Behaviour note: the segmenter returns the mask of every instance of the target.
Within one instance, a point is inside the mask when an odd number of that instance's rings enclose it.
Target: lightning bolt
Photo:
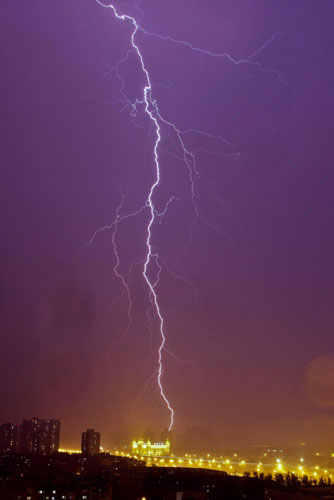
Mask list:
[[[196,46],[187,41],[176,39],[170,36],[147,31],[140,26],[137,28],[145,34],[145,35],[153,37],[179,45],[184,46],[193,51],[208,56],[218,58],[226,58],[227,60],[235,65],[248,65],[256,67],[261,73],[270,74],[276,77],[280,82],[291,90],[294,96],[295,105],[298,96],[295,88],[292,84],[282,77],[281,73],[277,70],[264,68],[259,61],[253,59],[259,55],[278,37],[285,34],[282,32],[277,32],[272,35],[270,39],[264,42],[262,46],[257,49],[250,55],[246,58],[237,59],[233,57],[228,53],[224,52],[215,52],[205,49]]]
[[[143,275],[149,289],[150,293],[159,321],[159,328],[161,339],[158,351],[158,371],[157,380],[161,395],[170,413],[169,430],[172,428],[174,421],[174,411],[165,393],[162,382],[163,370],[162,356],[166,341],[164,330],[164,319],[161,312],[155,287],[156,283],[152,279],[149,272],[153,260],[157,261],[157,255],[153,252],[152,245],[152,227],[155,221],[156,216],[156,212],[153,201],[153,195],[160,181],[160,168],[158,150],[161,139],[161,129],[158,121],[159,113],[156,102],[152,98],[152,85],[149,74],[144,62],[143,56],[138,46],[135,41],[135,36],[139,28],[135,18],[128,15],[118,13],[114,5],[104,5],[100,0],[96,0],[99,5],[112,10],[116,18],[122,21],[129,21],[133,26],[133,30],[131,36],[131,44],[139,59],[146,80],[146,84],[143,91],[143,101],[136,101],[135,106],[143,102],[145,111],[154,127],[155,134],[154,153],[155,175],[155,180],[151,186],[147,200],[147,205],[150,211],[150,216],[147,228],[147,237],[146,241],[147,253],[143,270]],[[128,294],[130,307],[131,307],[131,299],[128,286],[123,277],[118,274],[123,283]],[[116,273],[119,262],[119,258],[116,263]],[[159,267],[157,278],[159,280],[159,273],[161,270]],[[119,219],[116,213],[116,221]]]
[[[213,224],[204,216],[198,204],[196,186],[196,180],[201,177],[211,186],[213,195],[221,205],[222,201],[217,195],[213,181],[206,176],[197,168],[196,155],[202,152],[232,157],[238,159],[241,153],[232,153],[226,154],[220,151],[208,151],[204,148],[193,151],[189,150],[186,145],[186,138],[188,134],[204,136],[213,141],[219,141],[222,146],[234,147],[222,137],[195,129],[181,130],[172,122],[164,118],[161,114],[156,101],[152,96],[153,85],[141,51],[136,41],[136,36],[139,31],[145,35],[188,48],[193,51],[215,58],[226,58],[235,65],[255,66],[261,73],[269,74],[276,77],[281,83],[290,88],[296,100],[297,94],[292,84],[285,80],[277,70],[264,68],[256,58],[271,43],[283,33],[276,33],[259,48],[246,58],[242,59],[235,59],[229,54],[224,52],[220,53],[200,48],[188,42],[145,30],[140,25],[140,21],[145,17],[141,8],[142,0],[137,1],[132,11],[138,13],[139,22],[134,15],[120,14],[113,4],[105,4],[100,0],[96,0],[97,4],[106,9],[110,9],[117,20],[129,23],[133,28],[130,36],[131,48],[127,51],[126,56],[115,65],[107,68],[106,74],[115,73],[121,84],[119,91],[121,98],[113,104],[122,103],[122,110],[129,108],[131,120],[137,127],[142,128],[135,120],[137,114],[138,106],[142,106],[151,124],[150,134],[154,133],[153,159],[155,176],[144,205],[135,212],[129,214],[121,215],[125,195],[121,191],[121,204],[117,207],[115,218],[112,223],[97,230],[87,244],[92,244],[99,233],[108,230],[112,230],[112,245],[116,261],[114,272],[117,278],[121,281],[128,303],[128,323],[125,334],[131,326],[132,299],[128,279],[119,270],[120,258],[118,253],[116,240],[119,224],[125,219],[136,216],[145,210],[150,214],[146,228],[146,255],[143,261],[143,277],[148,287],[152,310],[159,323],[160,341],[158,351],[158,367],[150,378],[145,382],[144,392],[151,381],[156,378],[160,393],[169,413],[169,431],[172,427],[174,422],[174,410],[165,392],[163,385],[163,353],[165,352],[179,362],[183,361],[166,348],[166,337],[164,327],[164,319],[160,306],[157,293],[157,288],[163,264],[169,273],[177,279],[182,279],[192,286],[186,279],[176,275],[153,249],[152,238],[152,230],[155,223],[161,223],[171,203],[180,200],[175,196],[170,197],[163,210],[159,212],[156,208],[153,201],[154,195],[160,183],[160,169],[159,152],[171,155],[182,161],[188,172],[190,190],[189,200],[194,210],[194,216],[190,229],[189,241],[184,252],[179,260],[185,256],[192,243],[192,235],[196,222],[201,220],[203,224],[227,238],[234,244],[229,235]],[[125,93],[125,81],[120,71],[121,65],[127,62],[131,53],[136,55],[145,79],[145,83],[141,97],[131,101]],[[161,146],[161,129],[162,125],[172,132],[177,139],[178,149],[172,138],[174,150],[170,151],[163,150]],[[151,330],[151,312],[147,312],[148,316]],[[123,335],[117,343],[123,339]]]

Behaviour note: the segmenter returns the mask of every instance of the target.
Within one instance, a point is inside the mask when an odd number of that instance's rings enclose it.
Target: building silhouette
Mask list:
[[[150,441],[152,443],[156,441],[155,436],[155,432],[151,428],[147,428],[143,436],[143,439],[145,442]]]
[[[172,431],[171,431],[166,428],[161,432],[161,434],[160,441],[164,443],[165,442],[168,440],[170,443],[172,440]]]
[[[19,429],[19,452],[24,453],[51,454],[58,451],[60,438],[60,419],[41,419],[33,416],[31,419],[27,419],[22,422]]]
[[[17,451],[18,426],[10,423],[5,423],[7,424],[0,425],[0,453],[9,452],[13,452]]]
[[[86,429],[88,430],[82,433],[81,450],[83,454],[93,455],[98,454],[99,454],[100,450],[100,433],[95,431],[94,429]]]

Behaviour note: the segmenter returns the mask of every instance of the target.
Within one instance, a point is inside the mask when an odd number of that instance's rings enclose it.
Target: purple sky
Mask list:
[[[175,410],[175,434],[197,425],[213,429],[222,444],[328,442],[328,433],[334,433],[333,271],[333,110],[333,2],[328,0],[206,0],[142,1],[143,29],[179,39],[215,53],[228,52],[236,59],[246,59],[276,33],[281,33],[255,58],[266,71],[193,52],[187,47],[138,33],[138,41],[154,85],[153,92],[163,116],[182,130],[199,129],[225,138],[232,146],[195,134],[186,135],[188,149],[210,151],[197,153],[198,178],[196,186],[201,213],[217,230],[199,220],[194,227],[192,244],[184,256],[194,215],[185,164],[165,151],[180,153],[173,134],[164,127],[160,154],[162,182],[153,199],[159,211],[172,194],[181,199],[171,204],[165,217],[153,230],[153,244],[171,271],[193,283],[193,288],[163,269],[157,290],[165,321],[168,350],[188,362],[180,363],[168,353],[164,353],[164,388]],[[1,34],[1,230],[0,341],[1,391],[0,420],[17,422],[30,415],[62,417],[64,445],[78,446],[80,431],[90,425],[101,431],[104,444],[130,437],[148,426],[160,430],[168,424],[168,414],[153,380],[139,400],[138,396],[158,365],[152,353],[146,313],[148,299],[139,264],[132,271],[133,323],[124,342],[110,349],[127,327],[126,296],[113,303],[122,292],[121,282],[113,275],[114,258],[110,231],[99,235],[91,246],[82,246],[98,228],[111,223],[120,200],[120,185],[125,197],[123,213],[134,212],[143,205],[154,175],[152,159],[153,136],[147,119],[139,111],[136,127],[119,100],[120,79],[105,72],[127,54],[131,26],[114,19],[111,11],[99,7],[94,0],[15,2],[4,0],[0,4]],[[144,257],[146,212],[122,224],[118,240],[122,273]],[[134,54],[120,69],[130,99],[140,95],[144,80]],[[153,349],[158,345],[157,323],[153,321]],[[134,3],[118,4],[121,11],[130,13]]]

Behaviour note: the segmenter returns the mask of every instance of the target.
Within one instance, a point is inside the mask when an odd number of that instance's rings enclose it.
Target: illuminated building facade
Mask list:
[[[82,435],[81,449],[83,454],[94,455],[99,454],[100,450],[100,433],[95,431],[94,429],[87,429],[87,431],[83,432]]]
[[[28,453],[51,454],[58,451],[60,438],[60,419],[42,419],[35,417],[31,417],[33,418],[24,420],[20,426],[19,433],[19,451],[22,453]]]
[[[149,440],[145,442],[144,440],[132,441],[132,453],[136,455],[147,456],[168,456],[170,452],[170,443],[168,439],[163,443],[151,443]]]

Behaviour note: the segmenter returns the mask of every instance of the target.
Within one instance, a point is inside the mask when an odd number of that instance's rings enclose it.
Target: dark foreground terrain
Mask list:
[[[61,453],[50,455],[22,455],[13,453],[2,455],[0,467],[0,500],[7,500],[151,500],[276,500],[283,499],[300,500],[316,498],[334,500],[334,488],[323,481],[318,484],[311,484],[306,477],[300,482],[294,475],[278,476],[275,481],[269,476],[251,477],[247,475],[243,477],[229,476],[227,473],[203,469],[146,467],[143,461],[103,454],[96,456],[72,455]]]

